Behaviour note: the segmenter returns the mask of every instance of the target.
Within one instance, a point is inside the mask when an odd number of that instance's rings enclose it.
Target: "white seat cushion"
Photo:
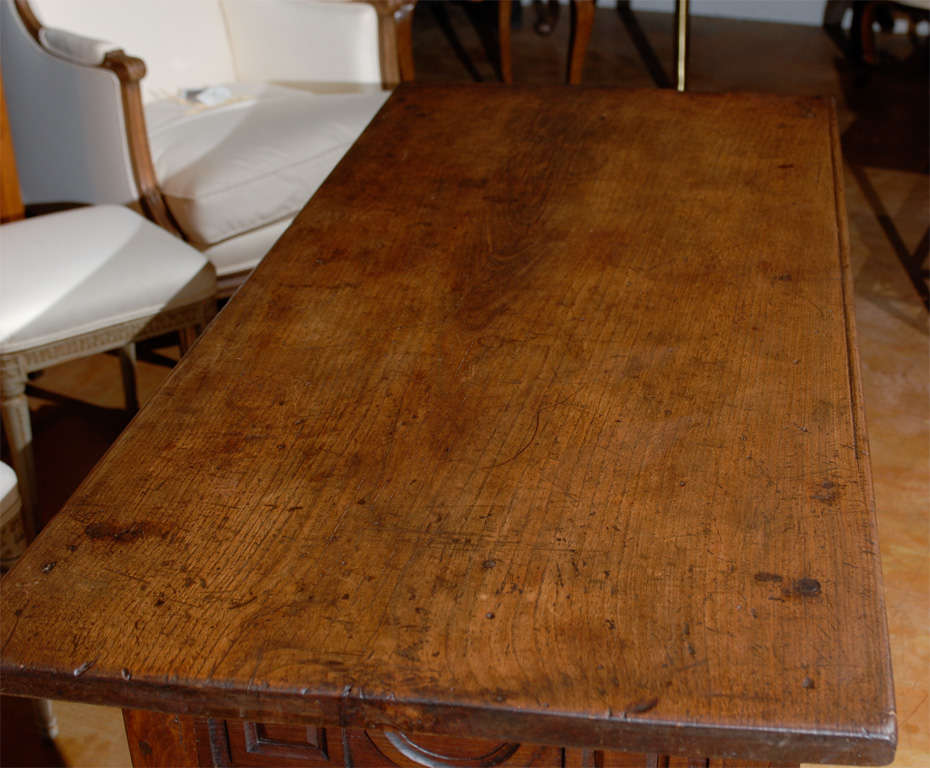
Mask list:
[[[76,209],[0,226],[0,354],[19,351],[129,321],[156,315],[163,309],[181,307],[208,298],[215,294],[216,278],[211,264],[196,250],[126,208],[118,206],[99,206]]]
[[[204,248],[202,252],[214,267],[219,281],[228,276],[239,275],[254,269],[288,227],[294,219],[290,217]]]
[[[309,199],[388,97],[389,93],[319,94],[292,88],[264,84],[226,83],[232,98],[214,107],[194,105],[178,98],[161,100],[145,107],[152,155],[159,182],[170,211],[189,239],[201,248],[294,215]]]

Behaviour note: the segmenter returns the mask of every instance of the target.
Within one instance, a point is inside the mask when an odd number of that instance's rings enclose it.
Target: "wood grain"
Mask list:
[[[204,768],[300,768],[306,766],[325,768],[494,768],[678,768],[797,768],[798,765],[686,758],[585,749],[569,749],[463,737],[410,734],[300,725],[284,725],[237,720],[205,720],[134,710],[125,712],[128,738],[133,748],[133,765],[137,768],[150,765],[197,766]],[[158,744],[166,738],[172,746],[170,750],[160,749]]]
[[[191,718],[174,715],[126,709],[123,714],[129,750],[134,768],[145,768],[161,766],[170,766],[174,768],[194,768],[206,763],[204,759],[210,755],[208,745],[199,743],[196,722]]]
[[[819,100],[558,88],[420,87],[402,85],[255,273],[3,583],[2,690],[255,721],[455,734],[533,744],[794,762],[882,763],[894,754],[895,724],[877,545],[847,284],[848,268],[832,106]]]

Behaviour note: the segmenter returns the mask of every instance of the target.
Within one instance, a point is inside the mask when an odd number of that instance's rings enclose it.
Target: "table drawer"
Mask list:
[[[330,766],[344,768],[384,768],[388,766],[400,766],[404,768],[552,768],[793,768],[789,765],[741,760],[695,759],[658,755],[562,748],[483,739],[422,734],[407,735],[400,733],[295,725],[284,725],[237,720],[203,722],[198,730],[202,738],[208,739],[212,765],[233,768],[260,766]]]

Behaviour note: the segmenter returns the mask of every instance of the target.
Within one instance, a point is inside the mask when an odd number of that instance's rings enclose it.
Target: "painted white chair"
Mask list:
[[[24,204],[64,202],[135,204],[147,217],[191,243],[215,265],[221,296],[231,293],[265,254],[383,104],[388,94],[383,88],[399,78],[394,25],[408,19],[412,2],[381,0],[372,3],[301,0],[0,0],[2,71]]]
[[[0,572],[5,572],[18,560],[25,550],[26,544],[21,513],[21,500],[18,492],[17,477],[12,468],[0,461]],[[51,701],[46,699],[34,699],[32,703],[33,717],[35,725],[39,733],[50,738],[55,738],[58,734],[58,725]]]
[[[115,349],[120,350],[127,409],[137,408],[134,369],[134,342],[172,331],[182,331],[182,349],[207,322],[215,311],[216,279],[214,269],[202,254],[125,207],[112,205],[88,207],[0,225],[0,411],[22,497],[26,535],[31,538],[38,530],[35,475],[30,418],[25,391],[28,373],[69,360]]]
[[[16,474],[7,464],[0,462],[0,573],[5,572],[16,562],[25,550],[26,542],[21,512],[21,500],[19,495]]]

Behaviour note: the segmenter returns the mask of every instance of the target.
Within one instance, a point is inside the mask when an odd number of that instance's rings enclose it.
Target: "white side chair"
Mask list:
[[[132,204],[158,225],[177,234],[203,252],[216,268],[221,296],[230,294],[246,277],[342,157],[390,94],[382,88],[397,78],[397,44],[385,45],[394,20],[407,18],[413,2],[348,3],[307,0],[0,0],[0,50],[12,135],[25,205],[63,202]],[[388,62],[395,74],[384,73]]]
[[[26,542],[21,512],[21,500],[19,495],[16,475],[12,468],[0,461],[0,573],[7,571],[19,558],[25,550]]]
[[[122,206],[94,206],[52,214],[0,226],[0,411],[23,501],[23,519],[27,538],[38,532],[36,483],[29,409],[25,393],[28,373],[70,360],[114,349],[120,350],[127,409],[137,409],[134,363],[134,342],[172,331],[182,331],[182,350],[207,323],[215,311],[216,276],[213,267],[198,251]]]
[[[21,514],[21,501],[18,490],[17,478],[13,469],[0,461],[0,572],[5,572],[16,562],[26,549],[26,542]],[[36,699],[32,701],[33,719],[39,733],[54,739],[58,734],[58,723],[50,699]]]

